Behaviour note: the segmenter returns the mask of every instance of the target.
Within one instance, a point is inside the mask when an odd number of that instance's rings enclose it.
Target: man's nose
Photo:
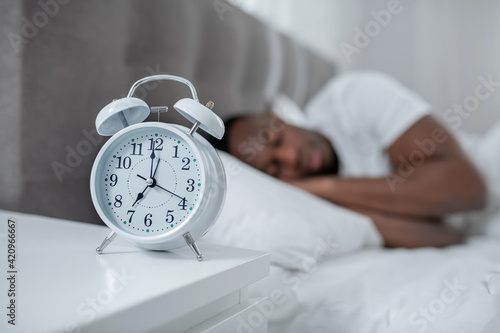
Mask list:
[[[276,159],[283,165],[291,166],[292,167],[296,167],[298,164],[299,160],[299,156],[298,151],[295,147],[291,146],[281,146],[277,151]]]

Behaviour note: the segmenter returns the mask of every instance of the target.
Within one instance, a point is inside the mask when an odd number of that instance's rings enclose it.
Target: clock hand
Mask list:
[[[155,179],[154,178],[154,177],[158,168],[159,162],[160,162],[160,158],[158,155],[158,157],[155,169],[153,173],[151,178]]]
[[[154,143],[156,142],[152,141],[152,152],[150,156],[151,160],[150,177],[151,178],[153,178],[153,167],[155,155],[154,151],[155,151]]]
[[[155,175],[158,168],[159,163],[160,159],[158,158],[156,166],[154,171],[152,174],[150,179],[146,179],[146,178],[138,174],[136,176],[148,182],[148,180],[152,181],[152,183],[146,187],[154,187],[156,186],[165,191],[181,199],[186,199],[172,192],[157,184],[155,179],[154,178]],[[142,195],[139,192],[138,197],[139,199],[139,195]],[[152,157],[153,155],[155,153],[152,153]],[[143,193],[145,191],[144,189]]]
[[[132,207],[140,200],[144,197],[144,192],[149,188],[149,184],[142,192],[138,193],[137,197],[135,201],[132,206]]]
[[[156,185],[157,187],[177,197],[181,199],[185,199],[185,198],[178,195],[168,190],[157,184]]]
[[[138,174],[137,173],[137,177],[138,177],[146,181],[147,182],[149,187],[154,187],[155,185],[154,177],[158,168],[160,160],[159,156],[157,162],[157,163],[151,178],[150,177],[148,182],[148,179]]]
[[[156,186],[165,191],[175,196],[176,196],[181,199],[185,199],[184,198],[164,188],[156,183],[155,182],[155,186]],[[144,177],[138,174],[137,175],[138,177],[142,179],[147,181],[148,180]]]
[[[132,207],[140,200],[144,197],[144,193],[149,187],[153,187],[156,185],[156,181],[152,177],[152,181],[150,185],[148,181],[146,178],[145,178],[137,174],[137,176],[145,180],[148,184],[142,192],[138,194],[136,199],[132,206]],[[153,176],[154,178],[154,174],[155,176],[160,160],[158,157],[155,169],[153,173]]]

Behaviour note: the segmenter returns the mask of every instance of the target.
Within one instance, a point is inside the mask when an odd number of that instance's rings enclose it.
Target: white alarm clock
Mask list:
[[[92,200],[99,216],[112,231],[96,250],[99,255],[118,234],[142,248],[154,250],[169,250],[187,245],[191,247],[200,261],[203,257],[195,241],[205,234],[217,219],[223,206],[226,189],[225,175],[222,163],[217,153],[207,140],[195,132],[199,128],[219,139],[224,135],[224,123],[211,109],[214,103],[210,102],[205,106],[199,103],[195,88],[187,79],[171,75],[157,75],[141,79],[133,85],[127,97],[113,101],[102,109],[96,119],[96,126],[100,135],[112,135],[99,152],[92,168],[90,185]],[[135,90],[139,85],[154,80],[172,80],[184,83],[190,88],[193,98],[183,98],[173,106],[178,112],[194,124],[191,129],[179,125],[156,122],[141,122],[152,112],[166,112],[167,107],[150,108],[143,100],[132,97]]]

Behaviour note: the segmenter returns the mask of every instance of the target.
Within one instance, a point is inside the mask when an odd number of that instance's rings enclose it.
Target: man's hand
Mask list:
[[[345,206],[347,208],[372,218],[371,219],[384,239],[385,246],[393,248],[398,247],[410,248],[429,247],[442,247],[462,243],[465,237],[462,232],[449,226],[441,218],[410,216],[411,215],[391,214],[359,207],[349,206]]]
[[[461,243],[465,236],[459,231],[447,226],[440,218],[432,217],[415,216],[408,214],[389,213],[375,209],[343,203],[339,201],[334,203],[361,214],[368,216],[373,222],[383,237],[387,247],[400,247],[413,248],[429,246],[436,247],[441,247]],[[335,196],[340,195],[333,192],[338,191],[335,182],[341,180],[334,176],[318,176],[288,181],[288,183],[320,197],[328,199],[328,196]]]
[[[329,193],[334,192],[334,182],[337,177],[328,175],[329,176],[319,176],[309,177],[298,179],[285,181],[292,185],[302,189],[312,194],[316,195],[320,197],[327,198]]]

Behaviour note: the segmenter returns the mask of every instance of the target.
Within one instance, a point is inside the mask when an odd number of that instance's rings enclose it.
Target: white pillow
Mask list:
[[[383,241],[371,220],[367,217],[335,205],[265,174],[245,164],[227,153],[219,152],[225,168],[228,182],[226,200],[220,217],[210,231],[204,236],[204,240],[218,244],[271,252],[271,262],[289,269],[309,270],[318,262],[330,256],[358,250],[367,246],[380,246]]]

